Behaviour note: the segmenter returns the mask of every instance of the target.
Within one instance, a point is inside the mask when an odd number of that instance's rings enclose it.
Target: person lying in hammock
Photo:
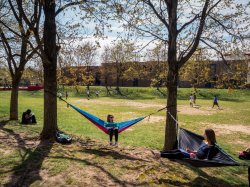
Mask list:
[[[114,116],[110,114],[107,117],[107,124],[105,124],[105,127],[108,129],[109,133],[110,141],[110,145],[118,146],[118,128],[117,123],[114,122],[113,119],[114,121]],[[114,134],[115,136],[115,144],[113,144],[112,139]]]
[[[211,160],[219,151],[217,147],[216,146],[216,138],[214,130],[210,129],[206,129],[204,133],[204,140],[205,138],[204,144],[201,145],[197,151],[192,151],[189,149],[185,150],[181,150],[177,149],[178,150],[172,150],[163,152],[159,152],[157,153],[153,152],[156,156],[157,157],[163,157],[173,159],[191,158],[196,159],[206,159]]]

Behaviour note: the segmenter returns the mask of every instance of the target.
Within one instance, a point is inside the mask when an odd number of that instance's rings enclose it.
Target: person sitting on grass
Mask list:
[[[210,129],[206,129],[204,133],[204,143],[200,146],[198,150],[194,151],[192,151],[189,149],[185,150],[181,150],[177,149],[178,150],[173,150],[162,152],[153,152],[153,155],[154,153],[156,157],[163,157],[173,159],[191,158],[196,159],[206,159],[211,160],[219,151],[217,147],[216,146],[216,138],[214,130]]]
[[[23,112],[22,117],[22,122],[23,124],[27,124],[38,123],[36,122],[36,118],[34,114],[35,113],[32,113],[30,109],[26,109],[28,110],[25,112]]]
[[[114,123],[114,116],[110,114],[107,117],[107,124],[105,124],[105,127],[108,128],[109,132],[110,141],[110,145],[118,146],[118,128],[117,123]],[[115,144],[113,144],[112,139],[114,134],[115,136]]]

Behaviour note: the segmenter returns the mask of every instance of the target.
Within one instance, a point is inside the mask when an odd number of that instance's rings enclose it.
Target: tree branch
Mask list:
[[[186,27],[192,23],[198,18],[200,17],[198,13],[196,16],[195,14],[195,17],[188,22],[187,22],[183,25],[182,26],[179,30],[176,31],[179,33],[184,29],[186,28],[184,27]]]
[[[240,36],[238,36],[234,34],[227,30],[229,29],[218,20],[212,16],[210,15],[208,16],[212,18],[212,20],[213,20],[217,23],[229,34],[237,38],[241,39]]]
[[[69,7],[81,4],[88,2],[85,0],[81,0],[79,1],[73,2],[66,4],[60,8],[56,11],[56,16],[64,10]]]
[[[190,50],[187,54],[186,56],[182,57],[178,64],[179,69],[193,54],[197,48],[199,44],[200,39],[202,34],[205,23],[205,22],[207,15],[207,11],[210,1],[211,0],[206,0],[203,8],[200,21],[197,33],[195,38],[194,39],[193,45]],[[210,11],[212,10],[210,9],[209,9]]]
[[[13,69],[11,65],[11,61],[13,61],[13,64],[15,69],[17,68],[16,65],[15,59],[13,58],[12,53],[11,47],[10,47],[6,38],[3,32],[2,31],[1,27],[0,29],[0,35],[2,39],[2,41],[7,57],[8,66],[12,77],[14,77],[14,73]]]
[[[163,17],[159,15],[159,14],[156,10],[154,6],[151,2],[150,0],[146,1],[144,1],[146,0],[142,1],[149,5],[155,14],[158,18],[167,28],[169,31],[169,25]]]
[[[218,53],[219,53],[221,57],[223,62],[230,71],[232,71],[232,68],[231,70],[230,66],[224,57],[223,53],[220,51],[215,47],[214,47],[206,42],[206,41],[201,38],[200,41],[202,42],[209,47],[214,50]]]
[[[6,24],[0,20],[0,23],[5,27],[11,32],[19,37],[21,37],[21,35],[15,31]]]

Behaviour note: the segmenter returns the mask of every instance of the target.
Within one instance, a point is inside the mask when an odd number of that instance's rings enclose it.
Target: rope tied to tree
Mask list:
[[[151,115],[155,114],[165,109],[167,109],[176,105],[169,105],[171,106],[166,106],[160,109],[155,112],[148,114],[150,115],[145,116],[145,118],[148,117],[148,122],[149,120]]]

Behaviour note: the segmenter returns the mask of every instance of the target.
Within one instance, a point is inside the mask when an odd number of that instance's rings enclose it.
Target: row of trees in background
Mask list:
[[[0,6],[1,11],[0,20],[0,32],[3,49],[1,53],[5,55],[12,81],[12,89],[10,119],[17,119],[17,101],[18,96],[17,87],[23,73],[25,65],[29,61],[36,63],[36,58],[41,59],[43,68],[44,86],[44,123],[41,135],[42,139],[54,138],[57,128],[57,101],[56,97],[57,87],[57,82],[64,81],[63,68],[73,63],[86,67],[81,74],[87,86],[91,85],[93,78],[90,74],[90,68],[94,62],[95,50],[98,44],[94,45],[89,43],[75,47],[62,47],[61,43],[67,43],[61,38],[71,38],[76,28],[83,28],[89,20],[95,21],[95,31],[92,35],[97,36],[103,33],[104,28],[112,29],[112,24],[109,20],[119,20],[129,34],[134,33],[139,37],[147,37],[151,39],[149,43],[157,40],[161,44],[147,54],[157,59],[152,70],[155,75],[155,85],[166,85],[168,91],[167,98],[167,106],[164,150],[172,149],[176,142],[176,128],[175,119],[177,115],[177,87],[182,68],[184,77],[192,76],[187,69],[191,69],[192,74],[195,84],[206,77],[206,67],[205,61],[192,60],[193,55],[199,46],[209,48],[222,55],[222,59],[226,61],[222,54],[233,44],[239,45],[248,34],[249,18],[246,12],[247,6],[238,3],[234,0],[215,0],[188,1],[168,0],[164,1],[138,0],[122,1],[118,0],[82,1],[66,0],[62,1],[48,0],[2,0]],[[105,48],[102,58],[103,64],[112,62],[112,66],[102,70],[105,81],[109,76],[116,77],[116,91],[120,92],[119,86],[121,77],[136,77],[147,76],[142,69],[136,69],[138,60],[138,48],[132,43],[126,40]],[[59,15],[70,7],[75,7],[70,11],[79,13],[80,18],[77,23],[65,25],[56,21]],[[200,78],[200,70],[204,70],[204,78]],[[127,62],[131,63],[129,68],[123,68]]]

